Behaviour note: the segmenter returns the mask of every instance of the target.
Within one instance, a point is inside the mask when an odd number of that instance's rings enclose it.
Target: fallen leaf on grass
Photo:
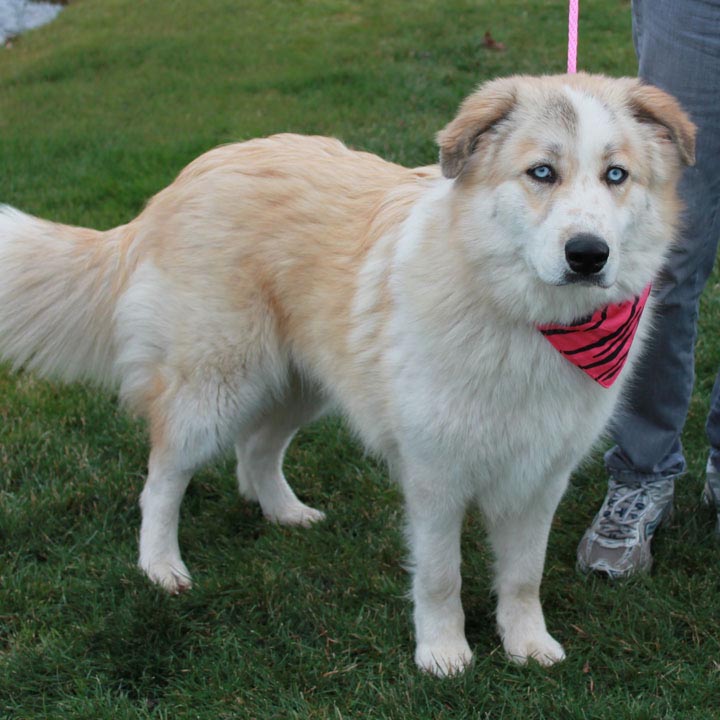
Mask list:
[[[504,43],[496,41],[491,35],[490,31],[487,31],[484,36],[483,45],[486,49],[497,51],[503,51],[507,48]]]

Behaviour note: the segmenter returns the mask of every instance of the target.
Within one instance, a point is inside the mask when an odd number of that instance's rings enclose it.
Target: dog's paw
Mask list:
[[[464,638],[453,643],[448,642],[431,645],[426,643],[418,645],[415,654],[415,661],[419,668],[438,677],[446,677],[462,673],[472,660],[472,651]]]
[[[192,587],[192,582],[190,574],[184,563],[179,559],[174,561],[160,560],[146,562],[141,559],[139,564],[141,568],[150,580],[161,587],[169,593],[175,595],[180,594],[188,590]]]
[[[325,513],[299,502],[279,508],[274,508],[270,511],[263,510],[264,515],[269,521],[280,525],[309,527],[315,523],[325,519]]]
[[[550,666],[565,659],[566,655],[562,646],[547,632],[541,632],[525,637],[505,637],[503,644],[508,657],[517,664],[524,665],[529,659],[533,659],[544,666]]]

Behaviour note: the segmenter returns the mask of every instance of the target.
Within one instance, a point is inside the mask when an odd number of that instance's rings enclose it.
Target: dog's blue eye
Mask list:
[[[557,177],[554,169],[549,165],[539,165],[528,170],[527,174],[535,180],[545,183],[554,183]]]
[[[628,175],[627,171],[620,167],[614,166],[607,169],[605,177],[608,183],[618,185],[622,183],[627,179]]]

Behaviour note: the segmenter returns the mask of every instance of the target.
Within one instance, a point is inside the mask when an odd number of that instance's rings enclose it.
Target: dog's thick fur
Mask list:
[[[536,327],[543,322],[571,323],[607,304],[633,298],[657,275],[673,237],[679,210],[675,187],[683,165],[693,163],[695,129],[673,98],[638,81],[582,75],[535,78],[515,77],[488,82],[464,102],[456,118],[438,135],[441,165],[409,170],[326,138],[281,135],[218,148],[196,159],[129,224],[102,233],[47,222],[6,207],[0,211],[0,354],[14,364],[68,381],[89,378],[118,389],[122,400],[148,419],[152,445],[147,482],[141,498],[140,565],[151,579],[173,593],[190,587],[190,575],[181,558],[177,538],[179,505],[192,473],[226,447],[236,447],[239,490],[274,522],[307,525],[324,516],[298,500],[281,473],[284,450],[298,428],[329,410],[340,411],[369,449],[383,456],[406,494],[418,665],[439,675],[457,671],[471,660],[460,599],[460,525],[468,504],[479,504],[496,557],[497,621],[506,652],[521,663],[531,656],[548,665],[565,657],[562,647],[547,633],[538,594],[550,523],[569,476],[607,424],[648,330],[652,308],[646,309],[628,365],[615,385],[606,390],[556,353]],[[610,253],[605,268],[589,281],[568,282],[565,242],[579,232],[604,238]],[[545,164],[556,168],[556,183],[538,182],[527,170]],[[608,166],[621,166],[630,173],[624,184],[612,185],[604,177]]]

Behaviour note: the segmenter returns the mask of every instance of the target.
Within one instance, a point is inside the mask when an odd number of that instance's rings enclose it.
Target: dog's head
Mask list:
[[[581,74],[533,78],[517,76],[488,82],[464,101],[456,118],[438,136],[442,173],[453,180],[454,206],[471,261],[475,252],[478,262],[491,251],[500,259],[496,267],[498,283],[528,283],[544,294],[545,306],[555,305],[551,320],[569,320],[600,305],[637,295],[658,271],[673,238],[680,208],[675,189],[683,166],[693,164],[695,128],[675,99],[660,90],[634,79]],[[506,285],[503,292],[517,296]],[[498,237],[506,247],[498,247]]]

